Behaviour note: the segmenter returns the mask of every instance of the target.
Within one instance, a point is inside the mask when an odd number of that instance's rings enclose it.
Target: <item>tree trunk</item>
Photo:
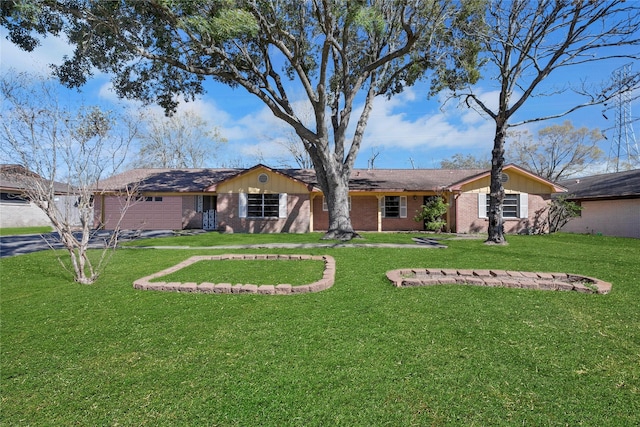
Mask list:
[[[504,165],[504,147],[506,132],[506,127],[502,121],[496,120],[496,131],[494,141],[494,146],[492,152],[492,162],[490,186],[490,200],[488,212],[488,218],[489,222],[488,229],[488,236],[485,244],[507,244],[504,234],[503,207],[504,196],[505,194],[501,178]]]
[[[347,176],[339,176],[327,177],[328,186],[323,191],[327,203],[329,218],[329,225],[327,233],[322,238],[327,239],[350,240],[359,236],[354,230],[351,223],[349,208],[349,189],[348,185],[349,177],[347,173]]]
[[[351,171],[349,167],[338,161],[331,155],[324,157],[314,149],[309,152],[314,165],[318,184],[322,190],[326,201],[329,219],[328,230],[322,238],[327,240],[336,239],[345,241],[355,238],[360,237],[354,230],[351,223],[349,208],[349,180]]]

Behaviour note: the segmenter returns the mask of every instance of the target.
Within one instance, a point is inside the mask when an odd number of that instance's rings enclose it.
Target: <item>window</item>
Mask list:
[[[503,203],[503,218],[518,218],[520,209],[519,208],[519,194],[506,194]]]
[[[19,194],[2,192],[0,194],[0,201],[8,203],[25,204],[30,202],[25,198]]]
[[[279,207],[279,194],[247,194],[247,217],[278,217]]]
[[[381,201],[381,206],[382,216],[386,218],[407,218],[407,200],[406,196],[385,196]]]
[[[161,196],[155,196],[157,197],[149,196],[139,196],[135,199],[138,201],[152,202],[154,201],[158,202],[162,202],[163,201],[163,197]]]
[[[244,218],[287,218],[287,193],[263,194],[255,194],[239,193],[239,217]]]
[[[325,197],[323,195],[322,204],[322,210],[324,211],[328,211],[328,205]],[[348,196],[348,199],[349,211],[351,211],[351,196]]]
[[[521,193],[519,194],[505,194],[505,197],[503,201],[503,218],[528,218],[528,193]],[[479,193],[478,197],[479,207],[479,218],[487,218],[487,212],[490,205],[490,194]]]

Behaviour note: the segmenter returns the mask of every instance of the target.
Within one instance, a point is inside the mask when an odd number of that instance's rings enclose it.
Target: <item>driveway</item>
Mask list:
[[[52,248],[59,249],[64,249],[58,233],[49,233],[47,234],[4,236],[0,237],[0,258],[2,258],[45,250]],[[172,236],[176,234],[171,230],[154,230],[140,232],[122,231],[120,235],[120,240],[131,240],[139,238],[161,237]],[[111,234],[109,231],[101,231],[93,234],[89,242],[89,248],[104,248]]]

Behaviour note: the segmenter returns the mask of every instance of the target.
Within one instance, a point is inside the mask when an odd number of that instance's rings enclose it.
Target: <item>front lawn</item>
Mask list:
[[[22,235],[31,234],[46,234],[52,232],[52,227],[48,226],[43,226],[39,227],[20,227],[0,228],[0,236]]]
[[[96,286],[71,284],[51,251],[0,260],[1,371],[1,425],[279,426],[542,425],[628,426],[640,424],[640,240],[562,234],[550,236],[511,236],[507,247],[485,246],[481,240],[447,240],[448,249],[348,248],[212,250],[119,249]],[[134,290],[132,282],[193,256],[223,253],[268,253],[330,255],[336,259],[336,282],[330,289],[317,293],[284,296],[239,294],[194,294]],[[412,267],[474,268],[577,273],[611,282],[614,290],[607,295],[450,285],[394,289],[384,276],[387,270]],[[208,246],[209,234],[164,240],[162,246],[190,239],[189,246]],[[244,272],[243,280],[283,267],[276,263]],[[223,236],[240,245],[256,236]],[[303,237],[279,235],[272,238],[294,243]],[[204,272],[195,268],[194,277]]]

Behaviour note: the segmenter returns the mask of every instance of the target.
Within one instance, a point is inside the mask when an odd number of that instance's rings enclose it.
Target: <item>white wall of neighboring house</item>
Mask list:
[[[0,228],[26,227],[43,226],[50,226],[51,223],[45,213],[39,208],[32,203],[0,202]]]
[[[581,216],[569,221],[561,230],[567,232],[579,233],[600,234],[610,236],[640,238],[640,199],[634,199],[603,200],[591,201],[581,201],[582,209]]]
[[[28,227],[51,226],[52,224],[46,214],[38,207],[34,203],[18,201],[8,201],[2,200],[0,203],[0,228]],[[77,196],[64,196],[60,195],[55,197],[55,201],[56,205],[66,221],[72,226],[80,226],[81,224],[79,212],[76,205],[77,200]]]

